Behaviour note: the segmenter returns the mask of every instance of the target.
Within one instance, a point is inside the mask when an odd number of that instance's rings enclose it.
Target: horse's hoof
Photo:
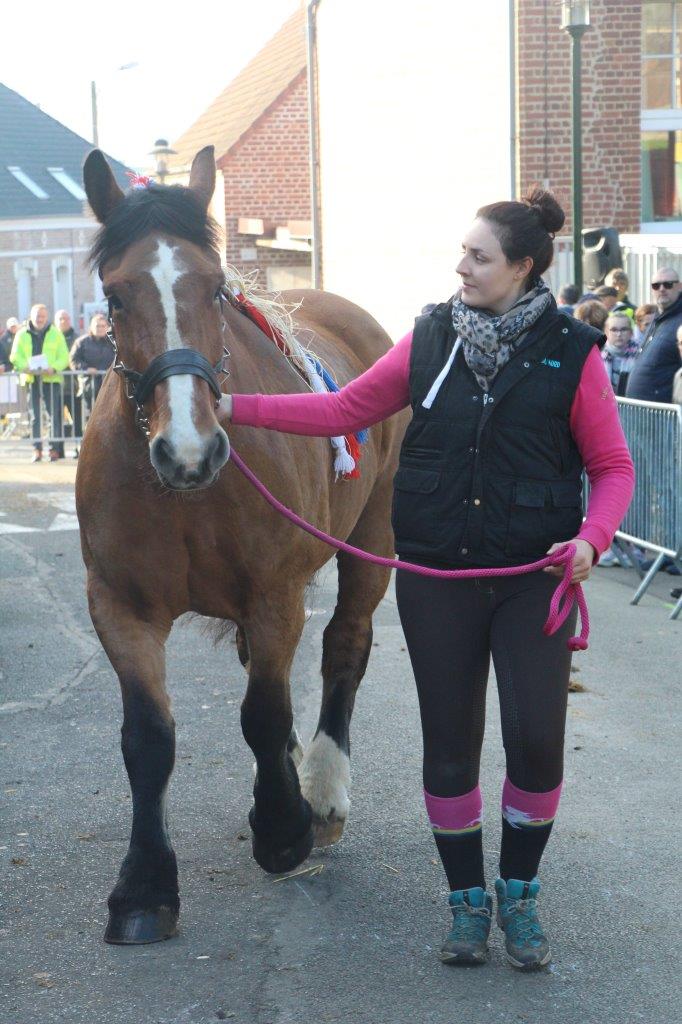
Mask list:
[[[343,834],[346,820],[337,818],[323,819],[314,816],[313,820],[314,842],[314,848],[321,848],[331,846],[339,842]]]
[[[302,837],[289,847],[276,849],[266,844],[253,832],[252,837],[252,848],[254,858],[261,868],[272,875],[290,871],[297,867],[309,856],[314,844],[314,833],[311,827]]]
[[[147,944],[162,941],[176,936],[179,915],[177,911],[167,906],[162,906],[154,909],[142,910],[128,913],[110,912],[108,922],[104,936],[105,942],[112,944]]]

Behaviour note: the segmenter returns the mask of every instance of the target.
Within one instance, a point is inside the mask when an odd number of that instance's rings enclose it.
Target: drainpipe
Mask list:
[[[306,15],[307,39],[307,69],[309,125],[310,171],[311,203],[312,207],[312,282],[314,288],[320,288],[322,284],[320,187],[320,172],[318,122],[316,13],[321,0],[312,0],[307,4]]]
[[[510,44],[509,49],[510,71],[510,197],[513,200],[517,199],[517,112],[516,73],[516,0],[509,0],[509,30]]]

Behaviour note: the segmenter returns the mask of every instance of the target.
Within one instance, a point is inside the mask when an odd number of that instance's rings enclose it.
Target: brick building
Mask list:
[[[591,26],[582,39],[583,193],[583,223],[615,225],[621,232],[639,231],[641,222],[641,40],[642,0],[591,0]],[[518,188],[522,190],[533,182],[544,182],[563,199],[569,217],[566,230],[570,231],[571,177],[571,42],[567,32],[561,30],[561,5],[551,0],[516,0],[516,151]]]
[[[304,12],[299,8],[271,40],[172,147],[177,153],[172,159],[169,182],[185,180],[193,157],[204,145],[214,144],[219,175],[212,211],[225,229],[227,262],[247,273],[257,269],[259,285],[275,291],[308,285],[310,281],[311,226],[309,170],[309,130],[305,22]]]
[[[0,325],[11,315],[23,320],[35,302],[44,302],[52,315],[57,308],[67,308],[78,327],[85,309],[85,320],[91,305],[101,298],[99,281],[86,264],[87,253],[98,226],[87,205],[82,185],[82,164],[92,145],[8,87],[0,84],[0,264]],[[124,166],[109,157],[114,174],[122,188],[127,185]]]

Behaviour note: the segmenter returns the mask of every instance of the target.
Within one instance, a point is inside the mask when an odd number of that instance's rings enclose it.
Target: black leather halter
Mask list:
[[[115,358],[112,369],[125,381],[127,398],[136,403],[136,422],[148,438],[150,433],[148,418],[144,411],[144,406],[158,383],[174,375],[194,375],[206,381],[215,399],[215,408],[219,405],[222,395],[221,386],[229,375],[226,363],[231,354],[223,345],[223,354],[214,367],[198,350],[185,347],[171,349],[156,356],[142,373],[126,367],[120,360],[114,333],[112,301],[109,301],[109,327],[108,338],[114,348]],[[223,331],[227,326],[223,320]]]

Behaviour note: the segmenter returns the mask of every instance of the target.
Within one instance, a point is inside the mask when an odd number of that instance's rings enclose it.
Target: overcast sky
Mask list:
[[[3,41],[0,63],[0,80],[87,139],[92,139],[90,81],[97,82],[99,145],[114,157],[132,166],[151,165],[148,153],[157,137],[176,139],[264,45],[298,6],[301,0],[248,0],[220,3],[203,0],[182,0],[171,8],[166,0],[128,0],[124,3],[95,3],[91,0],[51,0],[16,0],[1,4],[0,31]],[[121,71],[119,66],[133,63],[138,66]]]

